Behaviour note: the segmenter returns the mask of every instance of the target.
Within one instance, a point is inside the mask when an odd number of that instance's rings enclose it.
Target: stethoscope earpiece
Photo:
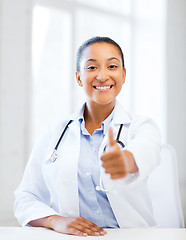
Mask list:
[[[50,158],[51,161],[54,162],[55,162],[58,156],[57,151],[55,148]]]

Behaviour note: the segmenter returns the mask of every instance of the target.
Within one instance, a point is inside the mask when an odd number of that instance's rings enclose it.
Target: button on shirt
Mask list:
[[[112,120],[113,116],[113,111],[106,120],[102,123],[102,127],[100,129],[96,129],[92,135],[92,137],[86,129],[83,115],[79,118],[81,133],[81,143],[80,156],[78,166],[78,178],[79,204],[80,216],[94,223],[100,227],[112,227],[114,228],[119,227],[116,219],[113,212],[108,199],[106,193],[102,192],[95,189],[98,184],[99,187],[100,177],[100,162],[98,154],[99,154],[99,149],[104,137],[107,130]]]

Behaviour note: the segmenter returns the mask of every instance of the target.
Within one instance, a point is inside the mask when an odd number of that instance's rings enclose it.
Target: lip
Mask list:
[[[93,86],[97,91],[104,92],[108,91],[114,86],[112,85],[96,85],[94,86]]]

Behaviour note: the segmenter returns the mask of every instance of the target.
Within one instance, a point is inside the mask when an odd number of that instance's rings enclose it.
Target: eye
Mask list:
[[[108,66],[110,67],[108,68],[113,69],[118,68],[118,66],[114,64],[112,64]]]
[[[87,70],[95,70],[96,68],[96,66],[89,66],[88,65]]]

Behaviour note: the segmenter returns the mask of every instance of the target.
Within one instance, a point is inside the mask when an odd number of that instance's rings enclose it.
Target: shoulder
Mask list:
[[[131,132],[136,133],[139,131],[149,131],[149,130],[157,132],[159,135],[160,133],[159,128],[153,119],[149,117],[143,116],[138,115],[129,113],[119,102],[116,102],[114,118],[113,120],[114,124],[123,124],[130,129]]]
[[[132,120],[132,118],[128,111],[126,111],[126,109],[117,101],[116,100],[115,109],[114,107],[114,112],[113,123],[116,124],[130,124]]]
[[[48,131],[50,134],[54,134],[56,132],[63,131],[63,130],[67,125],[70,121],[70,126],[75,124],[76,126],[79,122],[79,119],[82,115],[83,109],[84,111],[84,105],[86,104],[84,104],[72,114],[67,117],[66,117],[62,119],[58,122],[53,124],[48,127]]]
[[[151,118],[134,114],[130,113],[125,109],[123,105],[117,101],[115,106],[114,115],[114,123],[122,124],[130,124],[139,125],[143,123],[144,122],[153,122],[153,120]]]

